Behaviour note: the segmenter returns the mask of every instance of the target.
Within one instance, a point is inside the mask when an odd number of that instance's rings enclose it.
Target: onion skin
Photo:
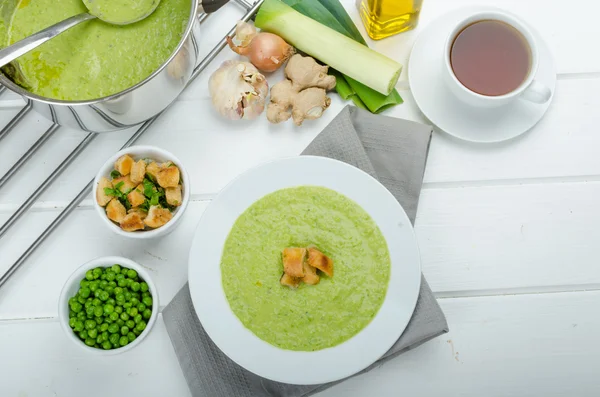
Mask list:
[[[294,53],[294,48],[287,43],[280,37],[271,33],[262,32],[255,35],[247,45],[236,46],[230,37],[226,38],[230,48],[235,52],[240,55],[248,57],[251,63],[259,70],[265,72],[273,72],[280,68]]]

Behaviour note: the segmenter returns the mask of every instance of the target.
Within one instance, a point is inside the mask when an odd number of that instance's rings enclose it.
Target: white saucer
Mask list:
[[[548,102],[541,105],[518,99],[512,103],[500,108],[490,109],[473,108],[465,104],[454,96],[447,87],[442,77],[444,43],[450,30],[459,20],[473,13],[498,9],[490,7],[466,7],[449,13],[430,23],[417,38],[409,60],[408,77],[411,90],[417,105],[426,117],[441,130],[455,137],[466,141],[491,143],[503,141],[517,137],[532,128],[543,116],[549,107],[554,95],[556,76],[555,64],[550,50],[537,32],[531,29],[537,42],[540,60],[536,79],[551,89],[552,97]]]

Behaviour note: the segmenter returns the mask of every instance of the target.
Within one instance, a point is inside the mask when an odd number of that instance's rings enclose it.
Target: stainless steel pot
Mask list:
[[[16,71],[12,65],[5,73],[0,73],[0,84],[31,101],[33,109],[53,122],[61,125],[92,132],[108,132],[127,128],[141,123],[157,115],[169,106],[183,90],[190,79],[194,68],[199,61],[198,44],[200,37],[200,25],[198,17],[201,13],[210,13],[216,11],[229,0],[191,0],[192,6],[188,23],[184,34],[178,46],[168,59],[151,75],[136,85],[111,96],[87,101],[66,101],[47,98],[31,93],[14,82],[9,76],[11,67]],[[19,0],[1,0],[0,13],[5,17],[11,15]]]

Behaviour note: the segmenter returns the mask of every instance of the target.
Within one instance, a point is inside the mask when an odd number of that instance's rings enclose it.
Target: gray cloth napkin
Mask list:
[[[374,114],[348,105],[339,114],[304,151],[303,155],[317,155],[341,160],[363,170],[382,182],[399,201],[414,224],[432,130],[431,126]],[[187,283],[163,311],[165,324],[193,397],[304,397],[312,395],[343,381],[307,386],[285,384],[264,379],[240,367],[219,350],[204,331],[196,315],[191,299]],[[367,372],[398,355],[448,331],[447,321],[423,276],[420,291],[415,311],[405,331],[391,349],[378,361],[360,373]]]

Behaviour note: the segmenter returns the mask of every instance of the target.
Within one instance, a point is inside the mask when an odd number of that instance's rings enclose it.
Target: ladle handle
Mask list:
[[[97,17],[87,13],[82,13],[69,18],[63,21],[42,30],[1,50],[0,51],[0,67],[2,67],[19,57],[34,49],[49,40],[78,24]]]
[[[228,2],[228,0],[200,0],[199,3],[199,9],[203,12],[208,14],[216,11]]]

